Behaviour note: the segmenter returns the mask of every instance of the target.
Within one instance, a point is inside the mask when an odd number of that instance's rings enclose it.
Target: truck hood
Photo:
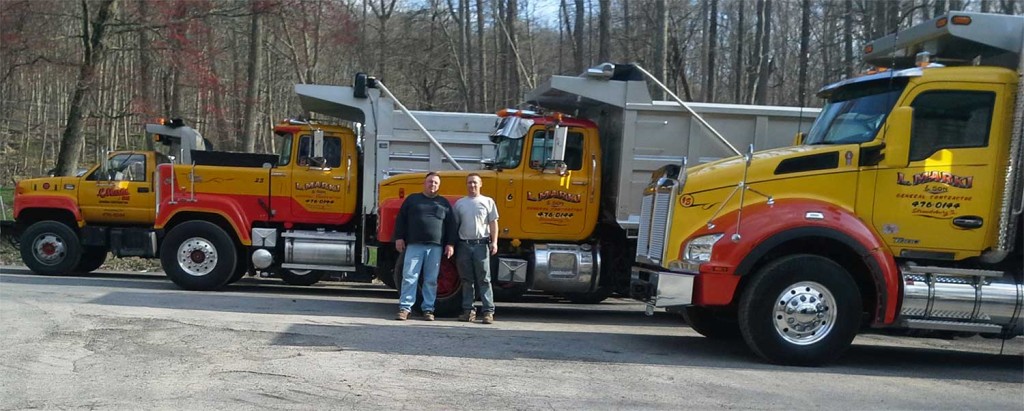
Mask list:
[[[859,145],[804,145],[767,150],[754,153],[749,168],[746,172],[748,185],[783,179],[847,171],[857,168],[857,159],[860,149]],[[692,167],[687,170],[686,181],[683,191],[691,194],[735,186],[744,179],[745,162],[743,157],[736,156]]]
[[[50,194],[62,191],[67,191],[75,189],[80,178],[78,177],[43,177],[20,180],[17,185],[16,196],[39,194]],[[66,184],[69,187],[65,188]]]

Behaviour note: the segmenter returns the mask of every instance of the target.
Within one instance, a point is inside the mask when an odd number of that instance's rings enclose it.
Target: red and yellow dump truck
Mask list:
[[[154,257],[157,240],[152,228],[155,217],[156,193],[153,172],[159,164],[190,163],[193,153],[205,151],[210,143],[193,129],[176,120],[166,124],[148,124],[145,132],[159,143],[162,151],[118,151],[109,154],[106,162],[96,165],[79,176],[37,178],[20,180],[15,187],[13,211],[14,221],[3,221],[4,235],[13,238],[20,249],[23,262],[35,273],[53,275],[91,272],[103,264],[109,252],[116,256]]]
[[[1022,133],[1024,17],[954,12],[866,44],[864,59],[881,70],[826,86],[818,94],[827,102],[808,134],[798,136],[800,145],[730,158],[681,170],[677,164],[661,168],[646,185],[632,284],[632,295],[653,307],[681,313],[697,332],[712,338],[742,337],[753,351],[768,361],[786,364],[821,364],[839,357],[859,331],[868,329],[931,330],[1009,338],[1020,335],[1024,326],[1024,289],[1022,285],[1022,191],[1024,187]]]

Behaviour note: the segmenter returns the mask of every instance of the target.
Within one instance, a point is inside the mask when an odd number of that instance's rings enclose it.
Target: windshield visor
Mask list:
[[[527,133],[530,128],[534,123],[533,119],[529,119],[518,117],[504,117],[499,119],[493,132],[489,136],[491,141],[496,144],[503,139],[522,139]]]

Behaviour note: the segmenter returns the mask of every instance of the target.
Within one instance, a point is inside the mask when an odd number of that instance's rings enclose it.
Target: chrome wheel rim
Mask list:
[[[216,267],[218,260],[218,254],[215,246],[205,238],[193,237],[185,241],[178,247],[177,256],[177,260],[180,268],[190,275],[199,277],[207,275]]]
[[[66,258],[67,249],[66,245],[62,238],[52,233],[44,233],[37,236],[33,241],[32,246],[33,252],[37,260],[42,264],[50,266],[58,264]]]
[[[783,290],[776,300],[773,321],[776,330],[781,337],[788,342],[797,345],[808,345],[816,343],[827,337],[833,328],[837,314],[834,297],[827,288],[816,282],[805,281],[794,284]]]

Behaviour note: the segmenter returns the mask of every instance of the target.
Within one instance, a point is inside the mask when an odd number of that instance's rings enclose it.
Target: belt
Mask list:
[[[489,238],[481,238],[483,239],[463,240],[459,240],[462,242],[471,245],[476,245],[487,244],[491,243]]]

